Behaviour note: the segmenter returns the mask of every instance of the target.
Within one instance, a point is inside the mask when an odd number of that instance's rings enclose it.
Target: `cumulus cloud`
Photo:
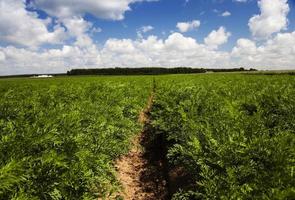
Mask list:
[[[150,26],[143,26],[141,29],[143,33],[149,32],[150,31],[154,29],[154,27],[153,27],[149,25]]]
[[[53,31],[49,31],[47,27],[52,22],[52,18],[48,18],[44,20],[38,18],[37,13],[27,11],[24,1],[16,0],[1,0],[0,13],[0,41],[7,44],[13,44],[31,47],[35,47],[41,44],[48,43],[53,44],[57,44],[61,43],[66,37],[65,29],[58,24],[53,27]]]
[[[241,39],[238,39],[237,44],[233,49],[232,54],[235,56],[247,55],[248,56],[255,55],[257,51],[256,43],[254,41],[247,39],[243,38],[239,38]]]
[[[216,52],[207,48],[204,44],[200,44],[193,38],[184,36],[180,33],[173,33],[164,40],[158,38],[155,36],[149,36],[148,38],[140,40],[117,40],[111,39],[106,42],[101,52],[101,56],[102,62],[109,65],[130,67],[147,66],[165,66],[169,67],[186,66],[215,66],[222,63],[225,64],[228,58],[228,53],[222,52]]]
[[[231,13],[228,11],[226,11],[221,14],[222,17],[226,17],[231,16]]]
[[[46,49],[40,52],[32,49],[18,48],[12,46],[6,47],[0,47],[0,74],[7,74],[36,73],[45,73],[64,72],[72,68],[83,67],[87,68],[108,67],[136,67],[143,66],[150,67],[154,66],[175,67],[183,66],[224,68],[229,67],[254,67],[260,69],[294,69],[295,57],[293,56],[295,53],[295,32],[290,33],[279,33],[274,37],[258,45],[255,41],[244,38],[239,39],[235,47],[229,52],[220,51],[205,43],[199,43],[195,38],[187,37],[180,33],[172,33],[165,40],[152,35],[140,40],[124,39],[119,39],[113,38],[109,39],[99,48],[94,45],[87,46],[65,45],[59,49]]]
[[[102,30],[96,27],[92,27],[92,24],[83,19],[84,14],[89,13],[97,17],[112,20],[120,20],[124,18],[124,13],[130,9],[130,4],[137,2],[150,1],[158,1],[156,0],[112,0],[106,1],[86,0],[82,1],[76,0],[36,0],[30,2],[30,6],[44,11],[51,16],[46,19],[40,19],[37,13],[27,9],[26,0],[1,0],[0,15],[0,42],[8,45],[12,44],[35,48],[44,44],[62,44],[70,37],[76,38],[76,45],[92,45],[92,40],[89,35],[89,32],[99,32]],[[53,27],[52,30],[49,31],[49,27]]]
[[[37,73],[57,73],[64,72],[71,67],[93,67],[100,63],[100,55],[98,50],[94,47],[84,48],[73,46],[64,45],[61,49],[45,49],[40,52],[32,49],[21,48],[17,48],[12,46],[4,47],[0,47],[0,51],[5,55],[5,60],[0,63],[0,74],[14,74]]]
[[[137,30],[137,36],[140,38],[142,38],[144,33],[146,33],[151,31],[155,28],[153,26],[149,25],[147,26],[143,26]]]
[[[4,53],[1,51],[0,52],[0,62],[5,60],[5,58],[6,58]]]
[[[208,48],[206,45],[198,43],[194,38],[184,36],[180,33],[173,33],[164,40],[160,39],[155,36],[150,36],[145,39],[139,40],[109,38],[100,49],[94,46],[87,47],[71,46],[65,46],[60,49],[56,49],[46,50],[39,52],[33,50],[23,49],[12,47],[0,48],[0,52],[3,52],[6,58],[4,62],[0,62],[1,69],[6,66],[10,66],[10,68],[5,70],[6,73],[37,73],[56,72],[63,72],[69,68],[80,67],[87,67],[91,68],[102,67],[127,67],[150,66],[168,66],[166,67],[189,66],[205,67],[214,66],[228,66],[229,58],[229,53],[223,52],[218,52]],[[30,62],[34,59],[34,63]]]
[[[200,28],[201,22],[198,20],[192,20],[194,21],[186,22],[181,22],[177,23],[176,27],[178,28],[180,32],[184,33],[198,28],[199,26]]]
[[[261,12],[259,15],[255,15],[250,19],[248,24],[251,32],[254,37],[260,39],[265,39],[269,37],[274,33],[278,32],[286,28],[288,23],[287,15],[289,12],[289,6],[287,0],[259,0],[258,3]]]
[[[205,44],[209,46],[210,48],[215,49],[216,49],[221,45],[227,42],[229,37],[231,36],[231,33],[226,31],[225,27],[222,27],[222,26],[217,30],[213,30],[204,40]]]
[[[277,69],[294,69],[295,57],[293,56],[295,52],[294,45],[295,47],[295,32],[289,33],[281,33],[277,34],[274,38],[268,40],[264,43],[258,47],[255,42],[248,39],[239,39],[236,46],[233,49],[231,54],[234,59],[237,59],[237,64],[243,66],[254,66],[252,67],[262,66],[262,69],[270,69],[268,68]]]
[[[67,18],[63,19],[63,24],[67,27],[69,35],[76,39],[76,41],[74,44],[81,47],[86,46],[90,46],[94,43],[93,42],[91,38],[88,34],[88,30],[89,32],[91,30],[93,26],[92,23],[86,21],[81,17],[73,17],[71,18]]]
[[[87,13],[91,14],[99,18],[114,20],[120,20],[124,19],[124,15],[126,11],[131,11],[130,4],[137,2],[150,1],[158,1],[156,0],[109,0],[105,1],[91,0],[49,0],[51,1],[45,0],[35,0],[33,4],[37,7],[45,11],[52,16],[56,16],[60,18],[66,18],[74,16],[79,16],[83,15]]]

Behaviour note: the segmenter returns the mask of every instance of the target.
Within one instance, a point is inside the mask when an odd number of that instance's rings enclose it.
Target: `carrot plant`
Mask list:
[[[169,174],[181,171],[180,175],[184,177],[185,183],[170,183],[178,185],[177,189],[170,190],[173,194],[173,199],[225,199],[294,199],[295,193],[294,163],[295,158],[295,79],[291,76],[257,76],[229,74],[221,75],[202,75],[172,76],[156,79],[157,84],[155,100],[151,116],[154,131],[153,139],[164,138],[167,149],[168,170]]]
[[[73,200],[105,198],[111,194],[119,190],[119,184],[116,179],[113,164],[114,160],[129,150],[130,140],[141,128],[137,120],[138,113],[144,107],[150,91],[151,79],[139,77],[121,78],[110,77],[92,78],[80,78],[64,78],[52,80],[31,80],[25,79],[17,80],[1,80],[0,87],[0,199],[31,200],[39,199],[66,200]]]
[[[131,139],[141,128],[137,121],[139,111],[145,106],[149,94],[153,89],[154,97],[150,119],[148,142],[166,146],[161,148],[167,160],[168,186],[173,199],[206,199],[210,200],[245,199],[294,199],[295,193],[294,163],[295,157],[295,80],[293,76],[274,76],[230,74],[208,75],[176,75],[152,77],[93,77],[63,78],[48,80],[13,79],[0,81],[0,199],[37,199],[69,200],[106,198],[121,189],[115,175],[114,160],[129,150]]]

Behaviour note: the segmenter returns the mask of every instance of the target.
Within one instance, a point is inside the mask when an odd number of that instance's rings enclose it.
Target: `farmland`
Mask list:
[[[69,79],[65,78],[49,80],[31,80],[25,79],[1,80],[0,87],[0,181],[0,199],[67,199],[72,200],[77,199],[97,199],[97,197],[104,197],[119,189],[119,184],[116,179],[112,161],[121,155],[128,152],[130,145],[130,140],[141,128],[137,121],[138,114],[145,104],[150,91],[151,83],[150,78],[133,77],[135,78],[77,78]]]
[[[127,154],[132,146],[132,140],[143,127],[138,121],[138,115],[145,107],[149,97],[153,92],[153,99],[149,114],[145,142],[155,151],[160,152],[167,184],[167,199],[290,199],[295,197],[294,165],[295,157],[295,77],[286,75],[272,76],[235,74],[168,75],[164,76],[131,76],[63,77],[45,80],[17,79],[4,79],[0,81],[0,199],[37,199],[69,200],[107,198],[123,189],[117,178],[114,161],[123,155]]]
[[[155,100],[152,113],[153,137],[149,138],[152,143],[160,139],[165,148],[163,151],[167,160],[167,171],[169,179],[171,179],[170,190],[174,199],[285,199],[294,199],[295,195],[294,163],[295,151],[295,78],[290,76],[270,76],[272,77],[233,74],[231,75],[216,75],[188,76],[158,79]]]

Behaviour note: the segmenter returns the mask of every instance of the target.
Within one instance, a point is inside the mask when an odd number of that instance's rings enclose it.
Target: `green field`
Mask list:
[[[0,181],[0,199],[89,199],[94,199],[100,196],[105,196],[117,190],[119,185],[115,178],[112,161],[122,154],[128,152],[131,137],[141,129],[137,121],[138,114],[145,105],[151,89],[151,78],[137,77],[128,78],[82,77],[80,78],[63,78],[38,80],[26,79],[1,80],[0,85]]]
[[[294,176],[295,158],[295,76],[275,75],[271,76],[239,74],[229,74],[169,75],[163,76],[122,76],[64,77],[49,79],[0,79],[0,200],[72,200],[105,198],[121,190],[120,184],[116,178],[114,162],[117,158],[129,151],[132,138],[142,129],[138,119],[138,114],[145,106],[152,91],[154,98],[150,116],[151,120],[149,144],[157,144],[160,139],[163,145],[167,176],[178,169],[186,180],[181,183],[171,182],[174,188],[168,188],[172,199],[242,199],[295,199],[295,180]]]
[[[295,154],[295,76],[260,76],[232,74],[233,75],[210,75],[167,77],[157,80],[156,100],[153,106],[152,118],[154,131],[154,139],[163,138],[166,145],[167,156],[170,171],[182,169],[185,177],[189,177],[181,187],[183,190],[174,194],[174,199],[285,199],[295,199],[295,180],[294,176]]]

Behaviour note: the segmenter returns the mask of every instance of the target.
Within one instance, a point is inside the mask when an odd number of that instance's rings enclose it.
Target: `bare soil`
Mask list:
[[[134,200],[162,200],[166,199],[167,195],[167,184],[165,178],[163,162],[159,157],[158,152],[154,152],[154,151],[145,146],[146,140],[149,136],[150,130],[150,121],[149,114],[152,106],[153,100],[153,93],[149,98],[146,108],[139,114],[139,120],[143,125],[143,129],[138,136],[135,137],[133,141],[133,147],[127,155],[123,156],[117,160],[115,166],[117,170],[118,175],[118,180],[121,182],[123,190],[119,195],[117,195],[116,199]]]

